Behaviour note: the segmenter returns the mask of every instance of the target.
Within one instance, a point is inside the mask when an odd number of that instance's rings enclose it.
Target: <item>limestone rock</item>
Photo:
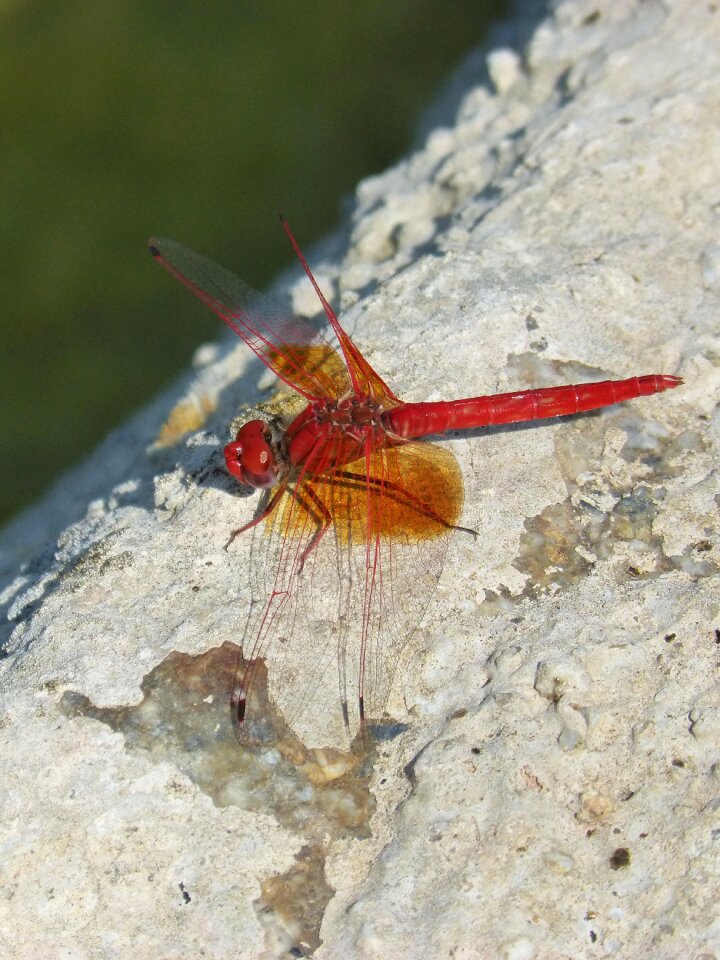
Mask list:
[[[240,538],[226,554],[227,533],[251,518],[257,499],[242,496],[222,471],[220,456],[232,419],[275,389],[260,365],[236,341],[201,350],[189,376],[118,432],[3,535],[0,596],[7,614],[0,679],[0,954],[7,957],[265,957],[314,954],[319,957],[575,958],[610,955],[638,959],[720,956],[718,829],[719,763],[718,434],[720,277],[720,11],[714,3],[567,0],[541,22],[518,22],[486,56],[486,83],[476,81],[479,53],[433,110],[435,122],[449,102],[459,106],[402,164],[359,185],[351,219],[312,261],[327,292],[343,309],[343,323],[371,362],[403,400],[443,399],[578,380],[660,372],[682,374],[686,386],[594,415],[447,439],[466,477],[464,524],[481,532],[478,540],[453,538],[438,589],[396,671],[386,724],[369,756],[326,740],[322,708],[293,725],[264,696],[264,673],[256,675],[257,750],[244,752],[234,741],[224,700],[249,606],[251,545]],[[283,650],[280,638],[265,657],[271,693],[282,703],[282,657],[333,677],[332,627]],[[298,272],[279,281],[278,292],[306,314],[316,309]]]

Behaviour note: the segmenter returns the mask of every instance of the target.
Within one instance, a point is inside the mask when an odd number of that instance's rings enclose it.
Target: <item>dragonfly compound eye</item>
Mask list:
[[[224,453],[228,471],[241,482],[256,488],[269,488],[275,485],[280,471],[272,445],[272,433],[268,424],[261,420],[252,420],[242,426],[238,432],[234,441],[226,445]]]

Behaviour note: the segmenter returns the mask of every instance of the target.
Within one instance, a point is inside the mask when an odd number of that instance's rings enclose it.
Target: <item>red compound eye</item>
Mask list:
[[[252,420],[242,426],[238,432],[235,440],[225,446],[224,451],[228,471],[241,482],[256,488],[269,488],[275,485],[280,471],[271,445],[272,433],[268,424],[261,420]]]

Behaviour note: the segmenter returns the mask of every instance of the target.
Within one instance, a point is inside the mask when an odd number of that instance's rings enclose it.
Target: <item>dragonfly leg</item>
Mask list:
[[[254,527],[272,513],[285,490],[285,485],[281,485],[277,489],[259,515],[246,524],[232,531],[229,538],[223,548],[227,551],[229,547],[236,537]]]
[[[300,555],[299,560],[298,573],[302,571],[305,561],[309,555],[318,545],[320,541],[332,524],[332,516],[321,500],[314,492],[309,485],[304,485],[301,493],[296,489],[290,490],[291,494],[296,500],[317,523],[317,529],[307,546]]]

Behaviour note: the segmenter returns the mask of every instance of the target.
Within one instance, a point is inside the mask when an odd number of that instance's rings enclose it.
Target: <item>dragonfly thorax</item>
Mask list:
[[[350,394],[335,402],[329,402],[323,405],[316,405],[314,411],[314,418],[318,424],[329,424],[348,433],[358,437],[365,432],[364,428],[379,426],[380,422],[381,407],[377,402],[368,398]]]
[[[286,428],[281,446],[276,448],[278,462],[286,462],[289,473],[298,472],[321,473],[350,462],[364,455],[368,445],[386,445],[387,435],[383,425],[383,408],[373,399],[355,395],[351,395],[338,400],[321,400],[310,403]]]

